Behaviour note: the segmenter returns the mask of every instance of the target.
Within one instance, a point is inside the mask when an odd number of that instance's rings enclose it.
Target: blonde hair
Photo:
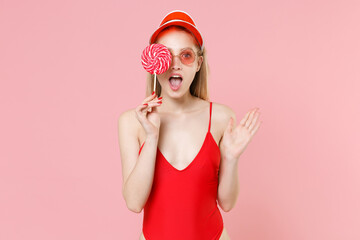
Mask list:
[[[205,46],[203,47],[203,51],[201,51],[199,46],[197,44],[197,55],[199,56],[203,56],[203,61],[200,67],[199,71],[197,71],[195,75],[192,83],[190,86],[190,94],[196,97],[198,97],[205,100],[209,100],[208,85],[208,77],[210,73],[210,72],[207,59],[207,54]],[[154,74],[151,74],[147,72],[146,75],[146,91],[145,95],[147,96],[151,95],[153,91],[154,81]],[[156,82],[156,95],[160,97],[161,91],[161,86],[157,80]],[[167,28],[174,27],[180,30],[184,30],[193,35],[190,31],[185,28],[181,26],[171,26],[162,30],[168,29]],[[156,39],[155,42],[153,43],[156,43]]]

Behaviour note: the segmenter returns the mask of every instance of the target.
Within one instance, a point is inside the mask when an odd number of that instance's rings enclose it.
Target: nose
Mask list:
[[[172,55],[171,69],[181,69],[181,62],[179,57],[177,56]]]

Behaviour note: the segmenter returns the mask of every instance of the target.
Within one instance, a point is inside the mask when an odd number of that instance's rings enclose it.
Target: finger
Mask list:
[[[244,117],[240,122],[241,125],[244,125],[246,121],[247,120],[249,115],[251,112],[250,110],[249,113],[248,111]]]
[[[151,95],[143,101],[143,104],[148,104],[154,101],[158,101],[158,99],[155,93],[152,95]],[[151,106],[147,108],[147,112],[151,112],[152,110]]]
[[[154,102],[148,102],[148,107],[150,108],[146,111],[151,112],[152,111],[152,107],[157,107],[161,105],[163,103],[160,102],[161,100]]]
[[[162,97],[160,98],[157,97],[148,102],[147,103],[153,102],[157,102],[162,101]]]
[[[141,111],[148,107],[147,104],[141,104],[136,107],[136,111]]]
[[[148,104],[143,104],[139,106],[139,112],[144,115],[145,114],[146,116],[146,112],[147,112],[149,107]]]
[[[231,133],[232,132],[233,124],[233,118],[231,117],[229,121],[225,131],[228,133]]]
[[[251,131],[253,129],[257,122],[259,118],[260,112],[256,112],[254,115],[254,117],[250,125],[249,126],[249,130]]]
[[[255,127],[250,133],[252,136],[256,133],[260,126],[262,122],[263,121],[259,121]]]
[[[152,99],[146,103],[156,103],[162,101],[162,96],[161,98],[155,97],[156,98]],[[151,108],[150,109],[151,111]]]
[[[155,96],[156,98],[156,94],[154,93],[150,95],[145,98],[146,99],[143,99],[148,101],[154,98]]]
[[[248,118],[245,123],[245,126],[248,128],[253,119],[253,117],[255,113],[258,109],[259,108],[256,108],[252,110]]]
[[[156,97],[156,96],[155,92],[154,94],[149,96],[144,99],[142,103],[146,103],[146,102],[150,101]]]
[[[136,109],[136,111],[137,117],[142,119],[146,118],[146,114],[148,106],[146,105],[142,105],[141,103]]]

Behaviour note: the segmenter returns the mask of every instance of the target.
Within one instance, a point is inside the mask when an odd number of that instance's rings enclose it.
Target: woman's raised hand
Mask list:
[[[255,134],[258,130],[262,122],[263,121],[259,121],[260,111],[259,113],[259,108],[254,108],[248,112],[241,121],[240,124],[234,127],[234,119],[230,118],[228,125],[225,131],[221,141],[220,148],[222,155],[222,159],[229,162],[236,162],[249,143],[252,139]]]
[[[157,134],[159,133],[160,125],[160,118],[157,109],[157,107],[161,106],[162,100],[162,98],[158,98],[154,92],[153,94],[145,98],[142,103],[138,106],[136,108],[136,117],[143,127],[147,135],[152,135]]]

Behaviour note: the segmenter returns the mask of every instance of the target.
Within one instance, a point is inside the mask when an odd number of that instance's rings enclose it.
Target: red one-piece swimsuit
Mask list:
[[[157,151],[153,183],[150,195],[144,207],[143,232],[146,240],[218,240],[222,234],[223,226],[223,219],[217,205],[218,180],[220,160],[220,150],[210,131],[211,121],[212,102],[210,102],[210,113],[208,130],[202,146],[194,159],[185,169],[179,170],[175,168],[167,161],[158,148]],[[145,141],[138,152],[140,154]]]

